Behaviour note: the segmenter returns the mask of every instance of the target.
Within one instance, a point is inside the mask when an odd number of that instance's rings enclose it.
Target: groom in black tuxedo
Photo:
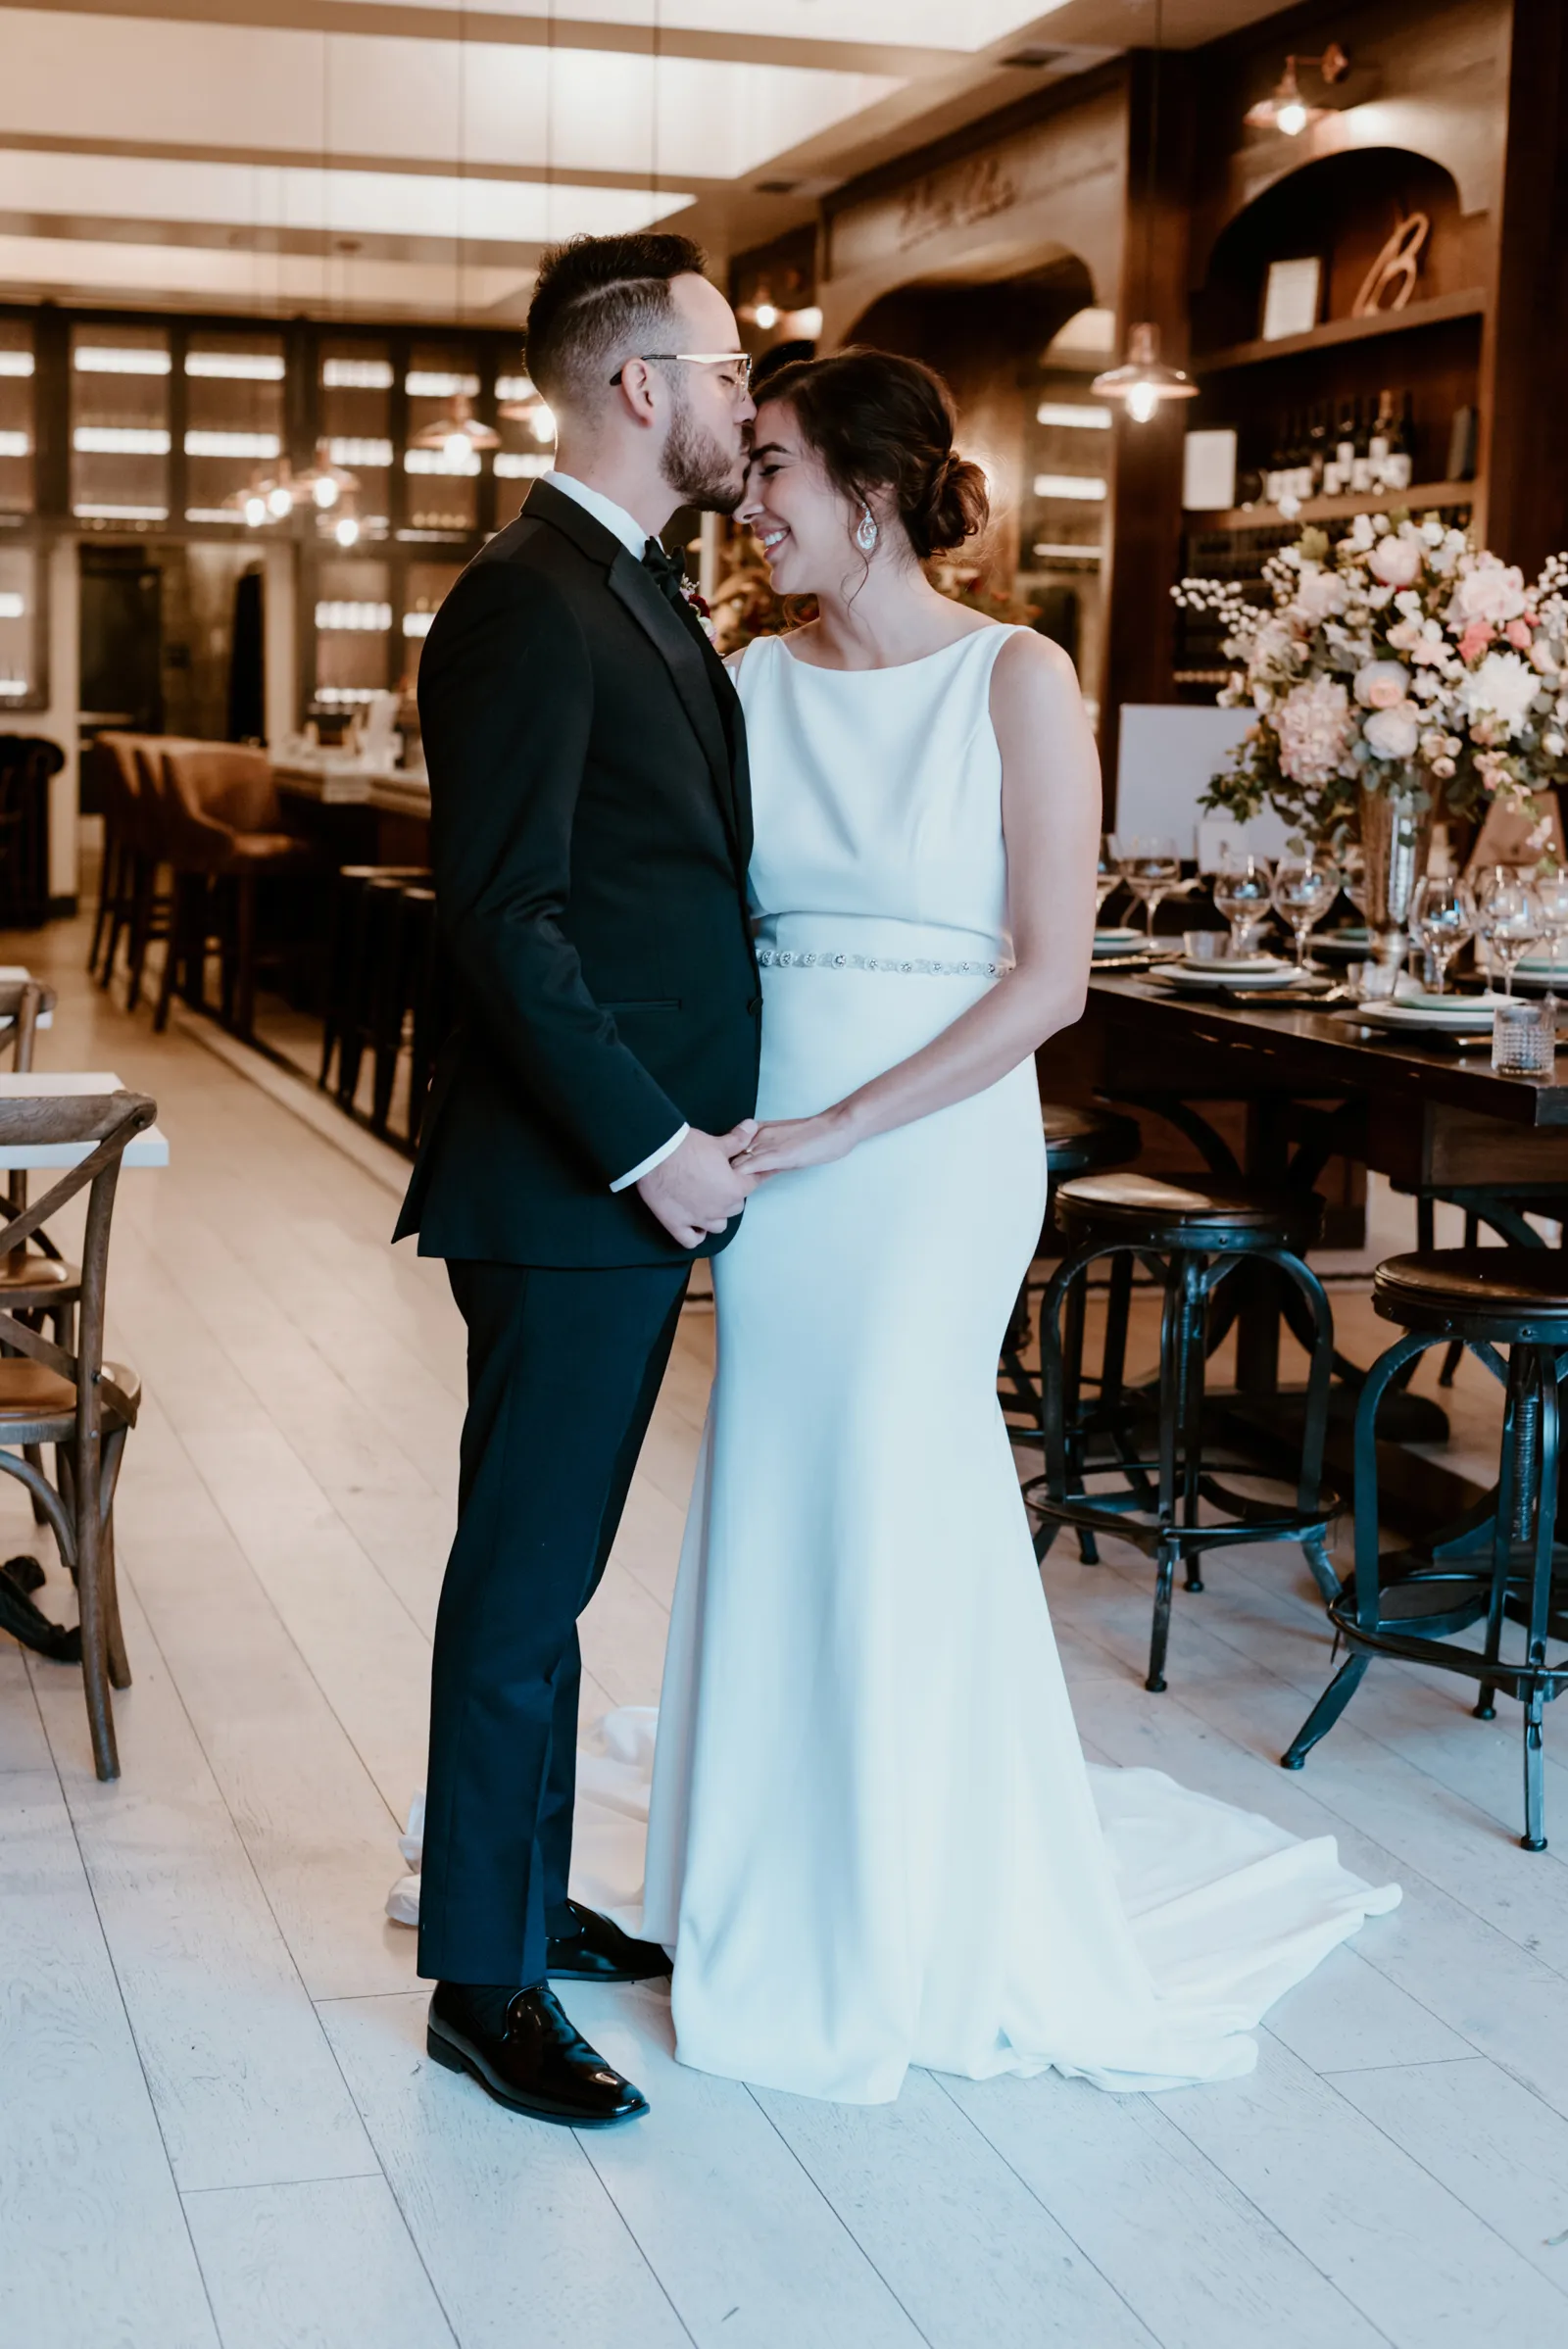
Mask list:
[[[745,901],[751,814],[740,704],[657,536],[679,506],[732,511],[743,490],[750,376],[733,317],[687,239],[655,233],[574,241],[545,258],[527,323],[527,365],[558,421],[558,469],[530,489],[521,513],[469,565],[439,611],[423,650],[417,694],[432,795],[432,857],[442,933],[457,978],[461,1011],[438,1070],[398,1236],[418,1232],[420,1253],[442,1256],[468,1331],[468,1407],[462,1440],[459,1520],[436,1620],[418,1969],[433,1978],[428,2052],[516,2109],[576,2126],[632,2118],[647,2101],[572,2030],[549,1979],[629,1980],[668,1970],[665,1956],[567,1898],[580,1662],[576,1624],[604,1570],[670,1349],[693,1256],[722,1248],[750,1184],[730,1163],[753,1130],[760,1003]]]

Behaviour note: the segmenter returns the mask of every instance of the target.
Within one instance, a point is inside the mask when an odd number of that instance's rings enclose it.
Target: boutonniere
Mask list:
[[[716,644],[716,629],[709,603],[695,585],[684,579],[681,583],[681,591],[684,599],[696,615],[710,644]]]

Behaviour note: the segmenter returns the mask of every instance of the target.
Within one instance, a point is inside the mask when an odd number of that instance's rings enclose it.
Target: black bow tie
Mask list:
[[[641,561],[662,594],[678,612],[689,612],[690,607],[684,593],[684,564],[679,556],[670,556],[656,538],[649,537]]]

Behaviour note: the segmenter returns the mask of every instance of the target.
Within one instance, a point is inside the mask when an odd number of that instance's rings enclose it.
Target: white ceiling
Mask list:
[[[873,162],[1152,36],[1154,0],[58,0],[31,10],[0,3],[0,300],[54,299],[514,319],[524,313],[539,246],[562,235],[668,222],[723,254],[808,218],[815,196]],[[1266,0],[1164,0],[1165,38],[1185,46],[1269,13]],[[1033,48],[1045,62],[1004,62]]]

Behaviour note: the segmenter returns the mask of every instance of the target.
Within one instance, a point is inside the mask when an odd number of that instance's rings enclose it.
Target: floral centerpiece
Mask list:
[[[1422,519],[1361,514],[1336,544],[1316,526],[1271,558],[1263,569],[1271,605],[1255,606],[1237,582],[1187,578],[1172,592],[1180,606],[1219,619],[1225,657],[1238,664],[1218,702],[1255,710],[1254,725],[1206,792],[1203,805],[1244,819],[1270,806],[1297,829],[1323,843],[1348,833],[1368,793],[1401,793],[1428,810],[1440,801],[1453,813],[1472,813],[1498,798],[1520,807],[1568,771],[1568,557],[1554,556],[1534,585],[1433,514]]]

